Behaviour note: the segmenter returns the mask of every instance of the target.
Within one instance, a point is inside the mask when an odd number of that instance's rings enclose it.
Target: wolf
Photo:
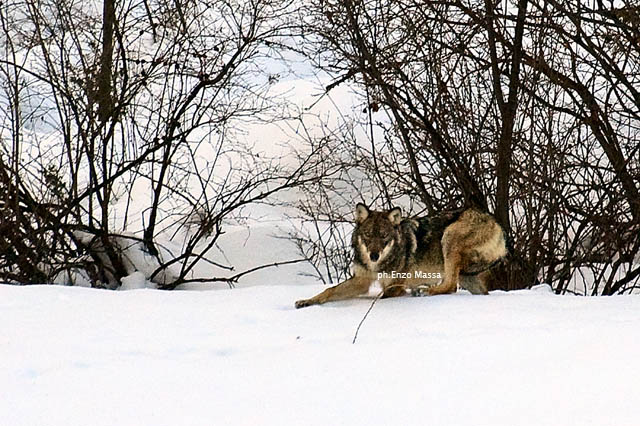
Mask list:
[[[414,295],[433,295],[455,293],[458,285],[474,294],[488,294],[493,267],[506,260],[509,253],[507,234],[491,215],[474,208],[465,208],[443,212],[428,217],[403,218],[399,206],[385,211],[375,211],[359,202],[355,209],[355,226],[351,242],[354,255],[352,277],[337,285],[329,288],[314,297],[295,302],[295,308],[301,308],[332,301],[344,300],[367,294],[371,285],[377,280],[381,285],[383,298],[402,296],[409,292]]]

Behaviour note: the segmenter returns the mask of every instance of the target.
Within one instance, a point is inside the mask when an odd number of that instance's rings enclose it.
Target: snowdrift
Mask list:
[[[74,287],[42,286],[19,287],[2,285],[0,289],[0,424],[13,426],[130,425],[553,425],[637,425],[640,417],[639,366],[640,298],[632,296],[601,298],[554,296],[545,285],[528,291],[472,296],[464,292],[448,296],[379,300],[361,327],[356,344],[351,344],[356,327],[373,300],[363,298],[295,311],[293,301],[319,292],[323,286],[267,286],[229,290],[164,292],[149,290],[111,292]]]

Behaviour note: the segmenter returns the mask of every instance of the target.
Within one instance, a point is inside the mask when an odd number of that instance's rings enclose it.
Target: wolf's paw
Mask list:
[[[430,286],[422,285],[411,289],[411,293],[410,293],[412,297],[422,297],[430,295],[429,290]]]
[[[403,286],[397,286],[385,289],[381,298],[389,298],[403,296],[406,294],[406,288]]]
[[[311,300],[307,299],[305,300],[299,300],[295,302],[295,308],[298,309],[310,306],[314,304]]]
[[[440,284],[438,285],[432,286],[427,289],[428,294],[432,296],[437,295],[441,295],[452,294],[457,292],[457,285],[449,286],[445,286],[444,284]]]

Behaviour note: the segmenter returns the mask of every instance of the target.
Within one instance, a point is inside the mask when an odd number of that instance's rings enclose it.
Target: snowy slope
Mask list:
[[[13,426],[130,425],[549,425],[637,425],[640,417],[640,297],[589,298],[553,295],[544,287],[529,291],[473,296],[463,292],[450,296],[379,300],[362,326],[356,345],[351,344],[356,327],[372,301],[363,299],[295,310],[292,302],[321,290],[322,286],[264,286],[231,290],[166,292],[145,290],[115,292],[55,286],[16,287],[1,285],[0,294],[0,424]]]

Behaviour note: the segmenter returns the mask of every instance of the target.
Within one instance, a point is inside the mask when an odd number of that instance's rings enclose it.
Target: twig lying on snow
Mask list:
[[[355,332],[352,342],[352,344],[355,344],[358,334],[359,331],[362,325],[371,311],[376,302],[384,295],[384,290],[383,290],[375,297],[370,306],[361,320]],[[395,284],[397,285],[388,286],[387,290],[396,287],[404,287],[404,285]]]

